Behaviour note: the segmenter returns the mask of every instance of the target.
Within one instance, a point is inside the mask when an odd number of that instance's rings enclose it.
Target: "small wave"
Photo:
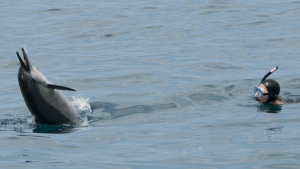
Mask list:
[[[209,101],[224,102],[225,99],[226,101],[226,98],[225,97],[221,95],[217,95],[212,93],[196,93],[194,94],[193,94],[189,96],[191,100],[199,102],[205,101]]]
[[[278,126],[271,127],[266,130],[277,131],[282,131],[283,126],[277,125]]]
[[[24,118],[16,116],[11,117],[13,118],[5,119],[0,119],[0,131],[11,131],[24,132],[22,131],[32,127],[34,125],[34,121],[33,118]]]
[[[31,119],[24,118],[18,117],[14,117],[10,119],[1,119],[0,121],[0,125],[15,125],[28,124],[32,124],[33,122],[33,120]]]

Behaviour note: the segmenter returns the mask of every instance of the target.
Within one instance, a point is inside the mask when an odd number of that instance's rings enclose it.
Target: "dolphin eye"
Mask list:
[[[32,79],[32,80],[35,84],[36,80],[33,78]]]

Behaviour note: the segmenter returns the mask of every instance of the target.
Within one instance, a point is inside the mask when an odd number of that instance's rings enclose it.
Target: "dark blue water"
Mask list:
[[[63,1],[59,2],[47,1],[16,1],[2,2],[0,6],[0,52],[0,104],[0,168],[112,168],[116,169],[131,168],[276,168],[298,168],[300,161],[299,147],[300,133],[299,127],[300,91],[299,61],[300,45],[300,2],[291,0],[281,1],[187,1],[158,1],[152,0],[147,2],[137,1]],[[80,114],[80,123],[76,126],[56,126],[35,124],[21,94],[17,80],[17,72],[20,65],[15,53],[25,46],[32,63],[53,83],[75,88],[78,92],[63,92]],[[285,99],[296,103],[279,106],[260,105],[253,99],[253,89],[265,74],[276,65],[280,67],[271,77],[281,84],[281,96]]]

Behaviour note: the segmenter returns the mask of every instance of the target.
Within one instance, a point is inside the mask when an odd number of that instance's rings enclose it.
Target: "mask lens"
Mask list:
[[[264,96],[264,92],[258,87],[254,87],[254,93],[255,97],[262,98]]]

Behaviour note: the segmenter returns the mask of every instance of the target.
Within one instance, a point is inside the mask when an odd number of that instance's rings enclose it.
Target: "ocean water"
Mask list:
[[[300,2],[293,0],[251,1],[239,0],[180,1],[172,0],[158,1],[154,0],[144,1],[50,1],[3,1],[0,6],[0,43],[0,167],[5,169],[20,168],[101,168],[105,169],[170,168],[210,168],[260,168],[298,168],[300,163],[300,124],[299,104],[300,92],[299,60],[300,48]],[[26,48],[31,63],[41,71],[53,83],[75,88],[76,92],[62,92],[80,113],[80,124],[73,126],[35,124],[29,111],[25,104],[17,82],[17,73],[20,65],[15,53],[21,51],[22,46]],[[253,87],[257,86],[263,76],[276,65],[280,68],[270,76],[281,84],[281,96],[291,103],[280,106],[260,105],[253,98]]]

